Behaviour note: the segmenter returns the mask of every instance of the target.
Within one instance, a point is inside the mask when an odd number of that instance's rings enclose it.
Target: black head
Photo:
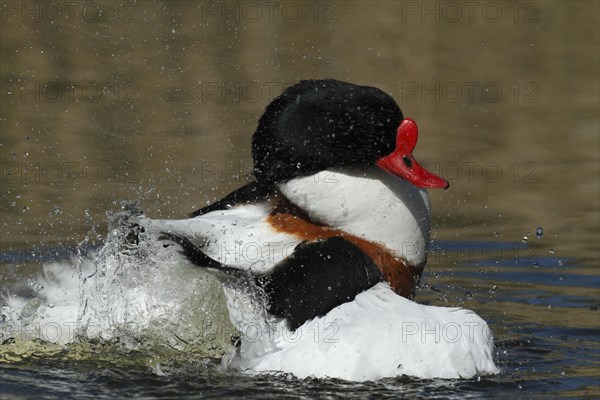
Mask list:
[[[295,177],[309,175],[328,168],[355,165],[374,165],[378,159],[392,152],[395,148],[397,128],[403,119],[403,115],[398,105],[389,95],[374,87],[356,85],[335,80],[305,80],[287,89],[269,104],[260,120],[252,142],[252,154],[254,162],[254,173],[259,183],[268,184],[285,181]]]

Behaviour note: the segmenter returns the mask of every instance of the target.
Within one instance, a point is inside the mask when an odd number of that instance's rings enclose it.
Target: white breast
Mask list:
[[[427,191],[411,184],[376,167],[365,167],[359,170],[326,170],[311,176],[294,179],[278,186],[281,192],[291,201],[308,213],[310,217],[320,222],[347,232],[370,241],[379,242],[413,265],[417,265],[425,261],[430,235],[430,204]]]

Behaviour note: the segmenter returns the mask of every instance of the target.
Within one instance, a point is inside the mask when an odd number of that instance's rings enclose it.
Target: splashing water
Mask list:
[[[541,239],[544,234],[544,231],[542,227],[537,227],[535,232],[537,239]]]
[[[0,339],[4,345],[0,350],[0,360],[14,361],[31,356],[46,356],[62,352],[68,357],[85,358],[94,357],[100,346],[110,352],[143,354],[139,361],[160,370],[162,366],[220,358],[231,349],[231,337],[238,334],[229,321],[222,289],[217,280],[203,270],[194,266],[169,247],[173,245],[160,241],[154,233],[136,232],[136,244],[131,244],[132,227],[127,222],[128,216],[139,212],[128,207],[124,212],[109,215],[109,232],[105,245],[94,255],[86,257],[80,255],[69,262],[45,264],[32,292],[26,295],[10,289],[3,291],[0,324]]]

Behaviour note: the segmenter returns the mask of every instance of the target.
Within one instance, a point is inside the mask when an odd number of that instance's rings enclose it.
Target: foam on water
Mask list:
[[[125,222],[131,210],[109,216],[109,232],[105,245],[96,253],[88,257],[78,256],[67,262],[45,264],[36,280],[22,285],[32,288],[26,295],[19,286],[3,289],[2,295],[0,339],[6,344],[0,352],[0,359],[9,360],[15,357],[15,347],[31,346],[31,340],[41,344],[35,351],[56,353],[56,344],[64,348],[99,343],[124,352],[138,351],[146,354],[160,354],[164,357],[167,352],[173,358],[187,359],[219,358],[231,348],[231,336],[237,334],[229,321],[222,289],[216,279],[200,268],[195,267],[151,233],[143,232],[138,235],[139,243],[129,246],[127,238],[131,228]]]

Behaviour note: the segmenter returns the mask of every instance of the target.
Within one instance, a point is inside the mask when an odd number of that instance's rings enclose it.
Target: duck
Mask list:
[[[415,289],[426,265],[431,229],[431,207],[427,189],[447,189],[450,183],[421,166],[412,155],[418,139],[417,122],[404,116],[395,100],[381,89],[331,79],[303,80],[287,88],[267,106],[252,139],[253,172],[255,179],[227,196],[190,214],[188,218],[174,220],[152,219],[143,214],[130,218],[141,229],[156,232],[189,262],[217,276],[223,288],[231,321],[241,336],[221,366],[251,374],[288,373],[297,377],[336,378],[351,381],[365,381],[406,375],[421,378],[467,378],[499,372],[494,362],[494,339],[486,322],[473,311],[455,307],[437,307],[414,302]]]

